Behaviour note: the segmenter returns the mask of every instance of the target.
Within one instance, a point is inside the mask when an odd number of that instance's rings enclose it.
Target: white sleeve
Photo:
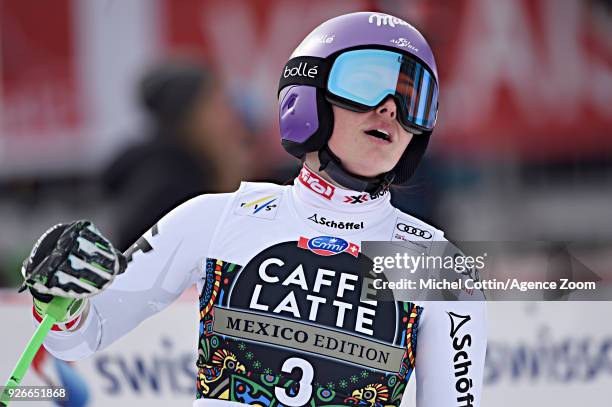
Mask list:
[[[456,406],[463,407],[480,406],[487,337],[487,322],[486,303],[482,301],[455,301],[451,302],[422,302],[423,312],[418,330],[415,370],[417,407],[439,407]]]
[[[45,340],[44,346],[52,355],[65,360],[76,360],[90,356],[95,352],[106,347],[139,325],[142,321],[165,308],[180,296],[182,292],[196,282],[210,243],[224,208],[230,200],[231,194],[208,194],[194,198],[176,208],[165,216],[139,239],[126,253],[129,261],[125,273],[119,275],[107,289],[90,299],[91,305],[89,314],[81,327],[73,332],[59,332],[51,331]]]

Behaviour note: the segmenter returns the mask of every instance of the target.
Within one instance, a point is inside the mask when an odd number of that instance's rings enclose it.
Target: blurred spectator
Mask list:
[[[155,67],[145,75],[140,84],[140,97],[143,107],[151,116],[153,125],[147,141],[129,148],[121,154],[104,173],[103,180],[106,189],[118,203],[116,214],[116,245],[124,251],[145,231],[167,212],[186,200],[203,193],[231,191],[236,189],[240,181],[248,176],[249,156],[247,133],[240,120],[232,109],[222,88],[212,71],[205,66],[193,62],[173,61]]]

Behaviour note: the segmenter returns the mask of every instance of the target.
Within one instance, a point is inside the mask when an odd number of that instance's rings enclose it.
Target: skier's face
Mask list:
[[[394,100],[389,97],[384,103],[372,111],[364,113],[358,113],[333,105],[334,123],[333,131],[328,144],[332,152],[339,157],[344,168],[354,174],[367,177],[373,177],[389,171],[395,167],[412,138],[413,134],[403,129],[397,119],[397,108]]]

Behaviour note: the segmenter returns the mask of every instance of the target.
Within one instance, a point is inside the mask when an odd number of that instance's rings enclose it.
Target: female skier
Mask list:
[[[281,142],[288,152],[303,160],[303,168],[292,186],[245,182],[235,193],[201,195],[170,211],[123,255],[86,220],[54,226],[41,237],[23,267],[25,282],[35,298],[34,316],[38,321],[52,295],[76,299],[65,320],[55,326],[43,345],[60,359],[75,360],[90,356],[134,329],[141,321],[165,308],[194,283],[199,293],[200,327],[198,345],[196,406],[283,405],[287,406],[326,405],[399,406],[408,382],[416,375],[417,407],[479,406],[486,341],[486,311],[483,302],[415,302],[381,301],[361,294],[364,287],[371,291],[371,279],[358,272],[360,262],[368,261],[361,252],[362,241],[391,241],[409,250],[428,250],[434,241],[445,240],[441,231],[391,206],[388,186],[405,183],[416,169],[435,125],[438,100],[438,77],[433,55],[424,37],[408,23],[385,13],[359,12],[336,17],[321,24],[301,42],[283,69],[278,89]]]

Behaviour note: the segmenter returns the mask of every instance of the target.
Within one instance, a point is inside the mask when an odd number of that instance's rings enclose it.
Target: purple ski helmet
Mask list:
[[[429,102],[433,97],[434,102],[428,115],[428,126],[418,129],[396,166],[385,178],[390,183],[403,184],[412,176],[425,151],[435,123],[437,113],[438,75],[433,54],[427,42],[420,32],[408,23],[398,18],[387,14],[374,12],[357,12],[336,17],[326,21],[313,30],[294,51],[281,74],[278,91],[280,131],[282,145],[291,154],[300,159],[307,153],[314,151],[328,151],[327,144],[333,129],[333,113],[331,105],[334,101],[328,97],[328,76],[335,60],[342,54],[355,49],[379,49],[393,51],[414,61],[425,70],[432,83],[429,94]],[[368,190],[368,186],[381,181],[360,177],[345,171],[337,158],[331,154],[339,165],[342,184],[353,189]]]

